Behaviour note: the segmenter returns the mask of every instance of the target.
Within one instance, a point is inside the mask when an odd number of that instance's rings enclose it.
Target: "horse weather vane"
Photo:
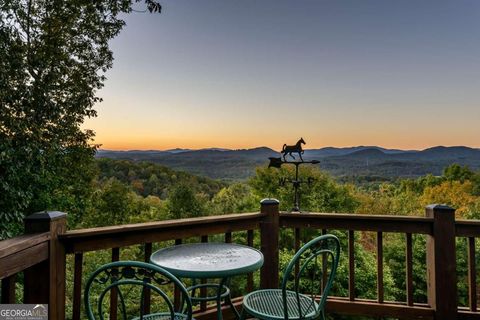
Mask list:
[[[295,145],[288,145],[284,144],[281,152],[282,156],[278,158],[274,157],[269,157],[270,162],[268,167],[280,168],[284,164],[291,164],[295,165],[295,178],[293,179],[282,178],[279,185],[285,185],[286,182],[292,183],[294,190],[294,205],[292,211],[296,212],[300,212],[299,197],[299,189],[301,185],[306,183],[310,185],[314,182],[312,177],[307,178],[307,180],[299,179],[299,166],[303,164],[317,164],[320,162],[317,160],[305,161],[302,156],[304,152],[302,145],[306,143],[302,137]],[[287,161],[287,155],[296,161]],[[293,154],[298,154],[299,160],[298,162]]]

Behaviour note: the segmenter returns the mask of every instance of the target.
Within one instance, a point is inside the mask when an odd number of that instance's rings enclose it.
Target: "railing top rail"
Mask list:
[[[24,235],[2,241],[0,241],[0,280],[20,272],[23,271],[32,266],[48,259],[49,255],[49,247],[50,233],[38,233],[40,234]]]
[[[432,234],[433,219],[425,217],[404,216],[390,215],[375,215],[353,214],[331,213],[292,213],[282,212],[280,215],[280,222],[283,227],[297,227],[302,228],[306,227],[332,229],[367,231],[390,232],[420,233],[421,234]]]
[[[456,236],[463,237],[480,237],[480,220],[456,220],[455,223],[455,232]]]
[[[59,238],[66,246],[67,253],[88,251],[120,247],[144,243],[178,239],[204,235],[219,234],[217,233],[245,230],[257,229],[260,221],[264,214],[260,213],[242,213],[240,214],[230,214],[218,216],[212,216],[184,219],[168,220],[155,222],[93,228],[68,231],[65,234],[59,235]]]
[[[48,241],[50,238],[50,233],[46,232],[44,233],[35,234],[27,235],[23,235],[16,237],[0,241],[0,259],[5,257],[19,252],[37,245],[44,242]]]
[[[81,229],[68,231],[64,234],[60,235],[59,238],[64,239],[68,239],[85,237],[89,237],[93,235],[108,235],[136,231],[142,231],[154,229],[177,227],[181,227],[187,225],[195,225],[225,221],[238,221],[261,217],[262,213],[243,213],[239,214],[231,214],[215,216],[208,216],[192,218],[167,220],[144,223],[140,223],[120,225],[100,227]]]

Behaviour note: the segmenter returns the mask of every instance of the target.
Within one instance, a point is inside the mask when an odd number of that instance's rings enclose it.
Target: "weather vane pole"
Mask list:
[[[288,145],[284,144],[281,152],[283,156],[278,158],[273,157],[269,157],[270,162],[268,167],[280,168],[284,164],[291,164],[295,165],[295,179],[290,179],[282,178],[279,184],[283,185],[287,182],[292,183],[294,190],[294,205],[292,209],[293,212],[300,212],[299,195],[299,189],[302,183],[306,183],[309,185],[314,181],[310,176],[306,181],[299,178],[299,166],[303,164],[317,164],[320,162],[317,160],[305,161],[301,155],[305,153],[301,145],[306,143],[301,137],[295,145]],[[297,160],[293,154],[293,153],[297,153],[300,159],[299,161],[286,161],[286,155],[290,156],[293,160]]]

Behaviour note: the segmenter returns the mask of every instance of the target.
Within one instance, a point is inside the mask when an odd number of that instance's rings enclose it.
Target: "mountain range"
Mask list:
[[[328,147],[317,149],[306,149],[303,155],[304,160],[319,160],[320,162],[317,166],[337,177],[382,177],[386,178],[405,177],[416,177],[427,174],[439,175],[445,167],[453,163],[464,165],[476,170],[480,170],[480,149],[462,146],[452,147],[437,146],[423,150],[409,150],[389,149],[376,146],[357,146],[344,148]],[[221,148],[211,148],[195,150],[188,149],[154,150],[132,150],[126,151],[98,150],[96,157],[101,158],[123,159],[135,161],[149,161],[161,164],[171,168],[216,179],[233,180],[243,180],[254,174],[255,167],[268,164],[268,157],[281,157],[279,152],[267,147],[257,147],[259,148],[233,150]],[[294,160],[288,156],[286,160]]]

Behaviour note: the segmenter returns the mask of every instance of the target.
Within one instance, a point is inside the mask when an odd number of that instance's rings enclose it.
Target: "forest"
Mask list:
[[[291,168],[277,168],[257,167],[255,175],[245,182],[228,183],[173,170],[160,165],[148,162],[134,162],[126,160],[98,159],[95,165],[97,174],[93,182],[92,191],[84,212],[76,213],[70,219],[70,228],[88,227],[146,221],[193,217],[219,214],[257,211],[262,198],[271,197],[279,199],[281,210],[290,211],[294,196],[291,184],[281,183],[282,179],[291,178],[294,174]],[[470,219],[478,219],[480,214],[480,172],[470,170],[469,167],[452,164],[444,169],[441,176],[426,175],[415,179],[398,179],[391,182],[371,181],[367,184],[362,180],[346,183],[340,182],[325,172],[313,167],[305,167],[300,169],[300,177],[311,177],[311,183],[302,185],[300,202],[302,211],[372,214],[423,215],[425,206],[434,203],[446,204],[457,209],[457,218]]]
[[[70,229],[203,216],[258,211],[260,198],[273,197],[280,200],[281,210],[289,211],[292,205],[293,194],[291,185],[279,183],[284,177],[289,177],[294,173],[288,168],[277,169],[258,167],[254,176],[244,183],[229,184],[169,169],[157,164],[146,162],[133,162],[126,160],[98,159],[96,163],[96,175],[92,192],[85,212],[68,216]],[[340,213],[411,215],[424,216],[425,206],[432,203],[445,203],[457,209],[457,219],[478,219],[480,212],[480,173],[453,163],[444,169],[441,176],[428,175],[415,179],[400,179],[390,183],[381,182],[365,184],[342,183],[317,168],[309,167],[302,168],[300,176],[313,178],[311,184],[302,187],[300,204],[303,211]],[[405,301],[405,238],[398,234],[384,234],[384,275],[385,297],[386,301]],[[355,260],[357,284],[356,297],[376,299],[376,273],[375,234],[371,232],[356,233]],[[414,235],[414,301],[419,303],[426,302],[425,236]],[[468,289],[465,280],[467,275],[466,250],[466,241],[460,238],[457,242],[457,269],[459,281],[459,305],[466,305]],[[341,260],[332,295],[346,296],[348,291],[348,259],[344,253]],[[280,264],[283,269],[293,255],[293,235],[291,230],[283,230],[281,236]],[[91,272],[97,266],[108,261],[111,253],[104,251],[86,256],[85,272]],[[142,260],[142,250],[136,247],[122,250],[122,259]],[[244,278],[234,280],[234,294],[242,294],[246,284]],[[318,230],[303,230],[302,239],[307,241],[318,234]],[[343,248],[347,247],[347,233],[331,230],[340,238]],[[233,242],[245,243],[245,233],[234,233]],[[259,239],[255,238],[255,245],[259,247]],[[157,244],[156,248],[170,244]]]

